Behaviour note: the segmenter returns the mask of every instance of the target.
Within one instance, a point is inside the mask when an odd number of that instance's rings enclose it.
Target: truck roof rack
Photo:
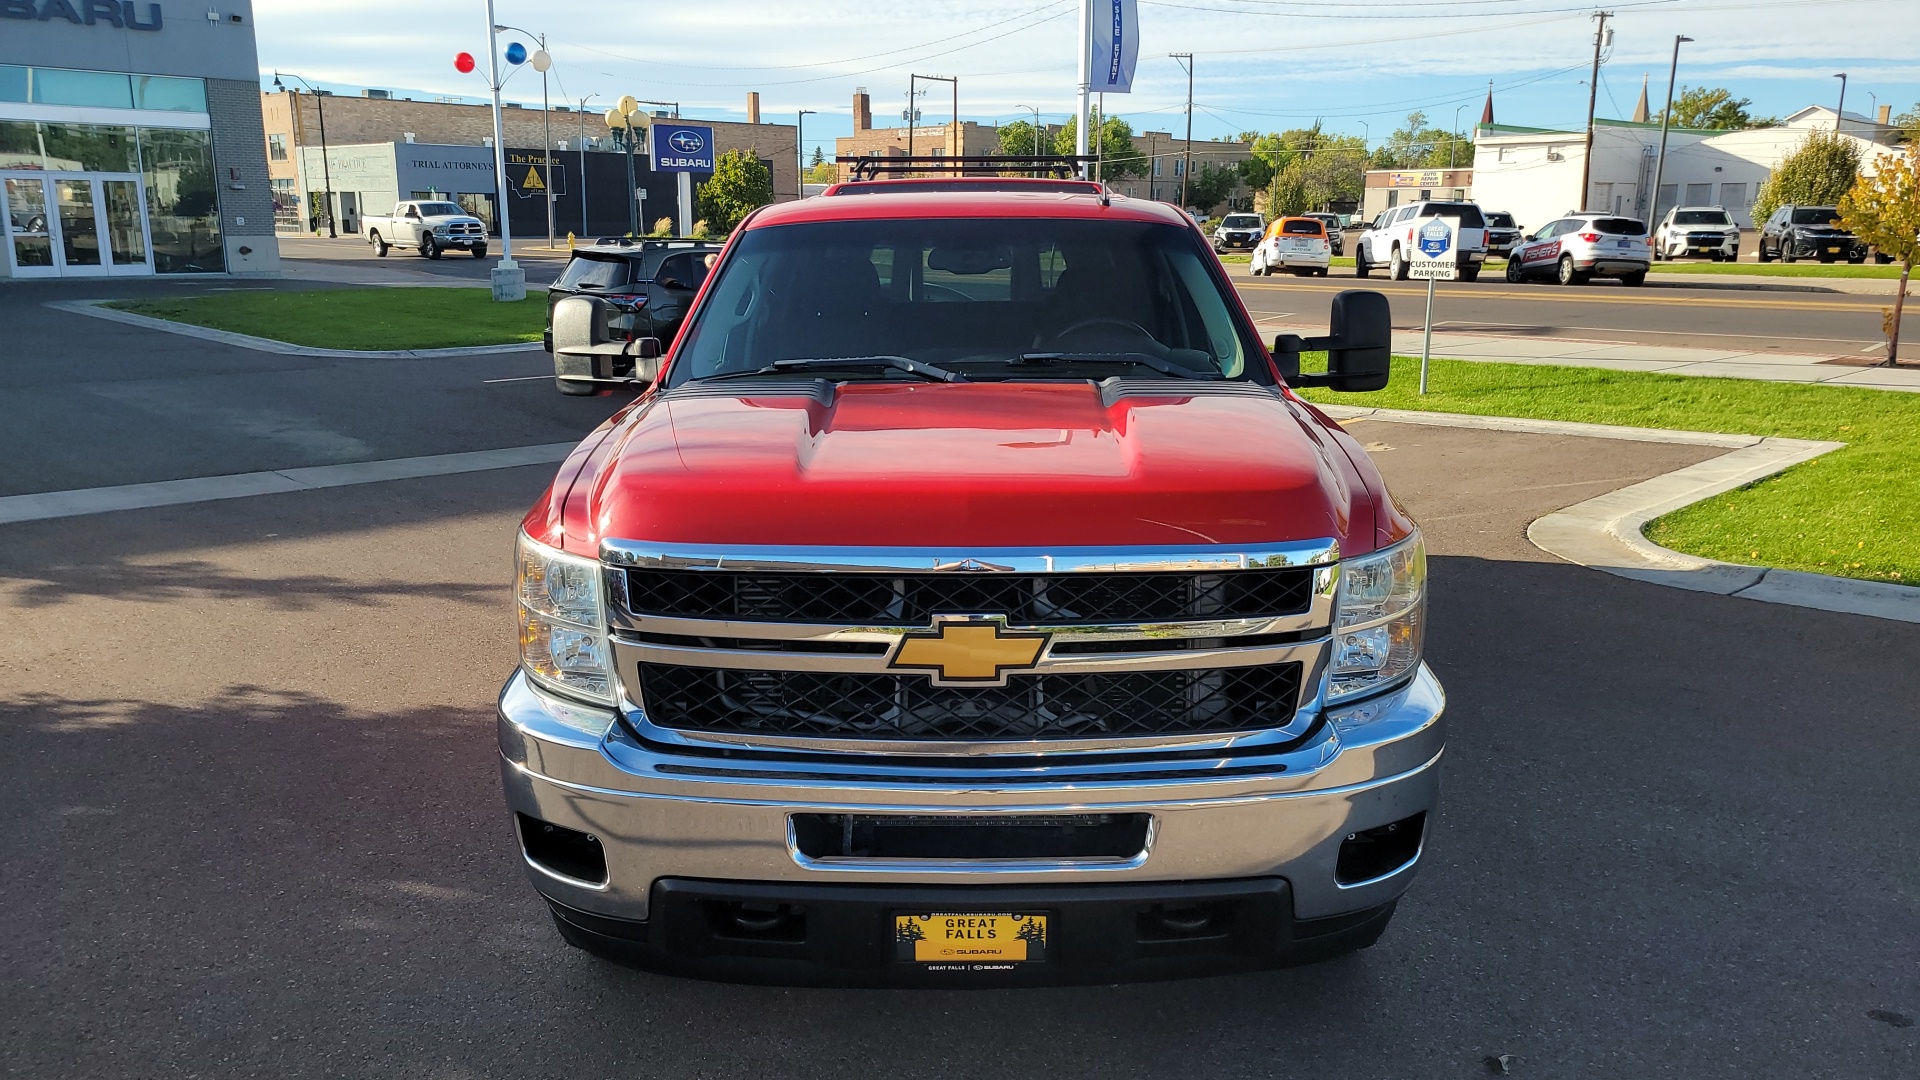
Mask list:
[[[853,166],[853,181],[867,181],[890,175],[897,176],[914,172],[932,171],[947,176],[998,176],[1009,173],[1071,180],[1079,174],[1082,166],[1094,163],[1097,159],[1092,156],[1058,155],[1025,156],[1005,155],[961,156],[933,156],[927,155],[893,156],[842,155],[835,158],[836,164]]]

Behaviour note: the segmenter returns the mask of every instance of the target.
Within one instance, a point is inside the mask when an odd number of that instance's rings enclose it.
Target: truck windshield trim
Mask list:
[[[1086,379],[1086,363],[1008,364],[1027,354],[1147,357],[1131,366],[1149,369],[1143,377],[1271,380],[1257,342],[1212,254],[1186,228],[1157,222],[1035,218],[981,219],[916,218],[795,223],[751,229],[739,237],[690,320],[663,384],[669,388],[693,380],[767,369],[782,360],[890,355],[976,379],[1029,380]]]

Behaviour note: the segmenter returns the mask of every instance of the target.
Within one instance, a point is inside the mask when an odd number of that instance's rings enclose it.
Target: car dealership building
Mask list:
[[[249,0],[156,0],[0,0],[0,227],[4,228],[0,276],[25,278],[200,273],[276,273],[279,259],[266,165],[252,9]]]

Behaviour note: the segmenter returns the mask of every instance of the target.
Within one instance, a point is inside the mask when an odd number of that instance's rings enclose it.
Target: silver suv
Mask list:
[[[1726,209],[1719,206],[1682,206],[1670,210],[1661,221],[1654,234],[1652,258],[1669,260],[1694,256],[1704,256],[1716,261],[1732,261],[1738,258],[1740,230]]]
[[[1549,223],[1537,233],[1523,239],[1507,263],[1506,278],[1514,284],[1534,277],[1553,276],[1561,285],[1581,285],[1596,277],[1613,277],[1628,286],[1643,286],[1652,260],[1652,241],[1642,220],[1614,215],[1588,212],[1570,215]]]
[[[1217,254],[1229,251],[1251,251],[1260,241],[1266,224],[1262,216],[1256,213],[1228,213],[1211,234],[1211,242]]]

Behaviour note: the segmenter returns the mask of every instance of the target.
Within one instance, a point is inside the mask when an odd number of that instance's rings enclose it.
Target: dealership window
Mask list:
[[[130,75],[121,73],[0,65],[0,101],[29,102],[38,104],[84,106],[170,111],[206,112],[205,81],[195,78]]]
[[[134,172],[139,170],[139,152],[134,128],[121,126],[64,124],[0,121],[0,168],[77,172]]]
[[[270,159],[276,161],[285,161],[289,159],[285,135],[280,133],[268,134],[267,139]]]
[[[135,75],[132,79],[135,107],[148,110],[198,112],[207,112],[205,85],[202,79]]]
[[[211,148],[211,133],[203,130],[141,129],[140,146],[155,269],[159,273],[221,272],[225,270]]]

